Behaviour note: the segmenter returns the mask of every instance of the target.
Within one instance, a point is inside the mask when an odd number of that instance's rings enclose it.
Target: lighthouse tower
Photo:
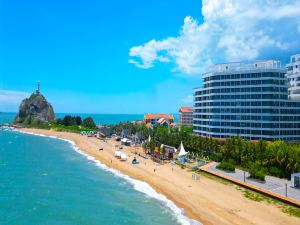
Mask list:
[[[36,94],[39,95],[40,95],[40,81],[38,81],[37,86]]]

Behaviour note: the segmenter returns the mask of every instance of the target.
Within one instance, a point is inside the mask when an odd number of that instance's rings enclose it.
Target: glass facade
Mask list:
[[[289,81],[286,75],[286,71],[278,61],[268,61],[264,62],[249,64],[238,64],[238,66],[229,64],[215,65],[209,73],[204,74],[204,83],[203,88],[198,88],[194,89],[194,121],[193,123],[194,133],[207,137],[218,138],[224,138],[238,135],[246,139],[254,140],[259,139],[272,140],[281,139],[287,141],[300,141],[300,101],[289,99]]]
[[[291,58],[290,62],[287,66],[287,77],[289,81],[289,98],[291,99],[295,99],[300,100],[300,54],[296,55],[291,56]]]

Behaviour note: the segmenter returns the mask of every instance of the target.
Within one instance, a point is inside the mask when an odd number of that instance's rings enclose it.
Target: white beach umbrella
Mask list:
[[[178,156],[184,156],[188,154],[189,153],[185,151],[184,147],[182,141],[179,149],[179,152]]]

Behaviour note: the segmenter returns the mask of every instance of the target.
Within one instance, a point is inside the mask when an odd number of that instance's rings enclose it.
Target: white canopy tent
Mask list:
[[[185,151],[182,141],[179,148],[179,152],[178,156],[181,157],[182,157],[188,154],[189,153]]]
[[[120,158],[122,153],[121,151],[115,151],[115,157]]]
[[[121,138],[121,143],[125,145],[130,145],[131,144],[131,140],[127,139],[128,138],[123,138],[122,140]]]
[[[127,159],[127,155],[124,153],[122,153],[121,156],[121,161],[126,161]]]
[[[123,138],[122,140],[121,138],[121,142],[125,142],[124,143],[128,141],[128,139],[127,138]]]

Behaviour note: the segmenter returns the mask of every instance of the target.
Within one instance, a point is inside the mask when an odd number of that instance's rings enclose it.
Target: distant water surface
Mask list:
[[[142,186],[138,183],[132,184],[126,180],[102,168],[93,161],[89,160],[85,156],[73,150],[73,146],[68,142],[52,138],[26,134],[7,129],[0,128],[0,209],[1,224],[11,224],[34,225],[38,224],[69,225],[85,224],[92,225],[120,225],[124,224],[137,225],[174,225],[179,224],[176,214],[168,208],[163,206],[165,203],[156,200],[136,190],[138,188],[143,189],[147,192],[152,193],[146,186]]]
[[[97,125],[98,124],[106,125],[109,124],[117,124],[120,122],[124,122],[138,120],[143,120],[144,116],[144,114],[92,114],[64,113],[57,113],[56,116],[58,118],[62,118],[66,115],[80,116],[83,118],[89,117],[89,116],[93,118]],[[16,115],[16,113],[0,113],[0,124],[5,123],[11,123],[14,119]],[[175,122],[179,121],[178,120],[178,114],[172,114],[174,117]]]

